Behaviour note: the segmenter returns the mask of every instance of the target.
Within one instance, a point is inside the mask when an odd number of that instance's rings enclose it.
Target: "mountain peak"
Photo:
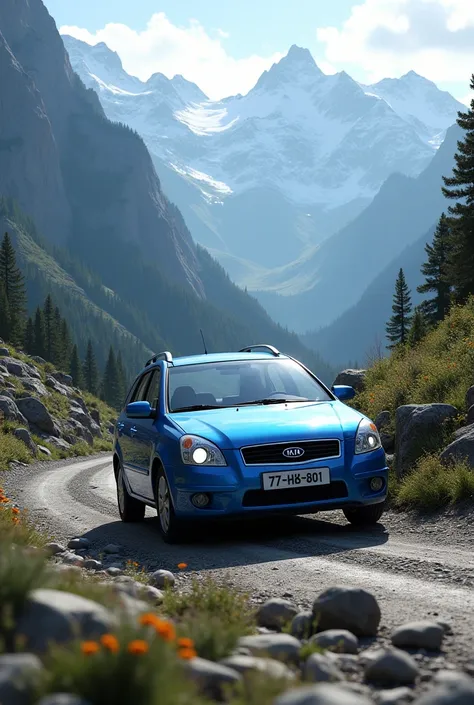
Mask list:
[[[305,64],[313,68],[317,66],[312,55],[310,51],[306,48],[300,47],[294,43],[290,48],[286,56],[280,61],[291,61],[292,63]]]
[[[270,90],[277,88],[283,83],[298,81],[303,76],[312,80],[323,75],[314,60],[313,56],[309,50],[293,44],[286,55],[272,66],[269,70],[264,72],[254,88],[263,88]]]

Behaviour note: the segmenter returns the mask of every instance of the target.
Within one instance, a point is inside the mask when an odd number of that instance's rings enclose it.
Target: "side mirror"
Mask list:
[[[354,387],[343,385],[336,385],[332,387],[333,394],[341,401],[346,401],[352,399],[356,394]]]
[[[153,413],[153,409],[148,401],[137,401],[139,402],[134,402],[127,405],[125,410],[127,417],[132,418],[150,418]]]

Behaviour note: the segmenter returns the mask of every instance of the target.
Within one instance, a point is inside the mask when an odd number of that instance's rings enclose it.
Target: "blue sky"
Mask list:
[[[283,0],[54,0],[43,0],[60,29],[90,43],[104,41],[119,54],[127,71],[145,80],[158,70],[169,76],[179,73],[194,81],[213,98],[249,90],[263,71],[284,55],[293,43],[309,48],[318,64],[328,73],[344,69],[357,80],[370,83],[387,76],[398,77],[412,69],[432,80],[462,101],[469,96],[469,78],[474,69],[474,3],[469,0]]]

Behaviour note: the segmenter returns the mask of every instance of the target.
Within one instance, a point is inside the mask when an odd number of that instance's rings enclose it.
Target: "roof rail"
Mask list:
[[[280,351],[273,346],[265,344],[259,344],[257,345],[253,345],[243,348],[238,352],[251,352],[261,350],[271,353],[272,355],[276,357],[280,355]]]
[[[174,362],[173,361],[172,355],[169,351],[165,351],[156,354],[145,363],[145,367],[146,367],[154,363],[159,360],[165,360],[170,363]]]

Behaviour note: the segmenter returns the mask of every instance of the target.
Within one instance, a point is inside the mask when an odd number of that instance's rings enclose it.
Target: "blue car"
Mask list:
[[[160,353],[149,360],[132,385],[116,425],[114,440],[114,463],[119,511],[123,522],[143,521],[146,505],[157,509],[160,530],[167,543],[185,539],[191,523],[203,520],[281,512],[305,514],[341,508],[349,522],[356,525],[374,525],[382,515],[387,492],[388,472],[385,455],[376,426],[367,418],[342,402],[355,395],[353,387],[335,386],[329,389],[300,362],[268,345],[257,345],[235,352],[173,358],[169,352]]]

